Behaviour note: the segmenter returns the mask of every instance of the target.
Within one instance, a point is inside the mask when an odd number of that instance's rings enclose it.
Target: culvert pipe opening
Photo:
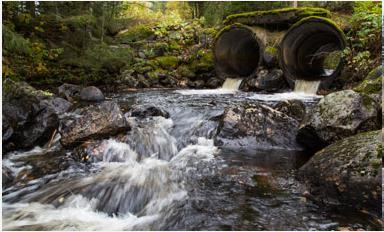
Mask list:
[[[318,17],[309,17],[298,22],[289,29],[284,36],[280,44],[279,55],[279,63],[286,77],[292,80],[297,80],[316,81],[334,78],[339,74],[343,67],[342,56],[342,52],[346,45],[345,36],[343,32],[329,19]]]
[[[218,75],[223,77],[242,78],[249,77],[255,75],[262,59],[263,45],[254,32],[251,27],[235,25],[224,29],[219,34],[215,42],[214,51],[216,71]]]

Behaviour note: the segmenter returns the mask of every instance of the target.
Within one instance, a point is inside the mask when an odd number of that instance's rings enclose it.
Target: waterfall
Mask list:
[[[225,82],[224,82],[222,87],[221,88],[221,89],[226,90],[231,90],[235,91],[239,90],[240,85],[242,81],[242,79],[226,78]]]
[[[297,80],[295,81],[295,85],[294,92],[297,93],[303,93],[312,95],[316,95],[318,89],[320,84],[320,81],[309,81],[301,80]]]
[[[175,92],[185,95],[200,95],[229,94],[233,94],[238,91],[240,86],[242,82],[242,79],[228,78],[227,77],[225,81],[222,86],[222,87],[215,89],[202,89],[176,90]]]

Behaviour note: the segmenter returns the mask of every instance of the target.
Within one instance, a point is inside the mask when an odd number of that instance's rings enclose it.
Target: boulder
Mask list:
[[[3,109],[2,113],[3,119],[3,151],[7,152],[8,151],[18,149],[27,149],[39,145],[44,145],[49,140],[53,133],[58,128],[59,122],[57,112],[58,109],[47,103],[53,100],[52,95],[50,93],[35,89],[23,81],[18,83],[8,81],[6,84],[6,90],[3,97]]]
[[[137,76],[138,86],[136,87],[143,88],[147,88],[151,87],[152,82],[151,84],[151,82],[153,79],[146,78],[143,74],[138,74]]]
[[[9,187],[10,187],[13,182],[15,178],[15,176],[14,176],[12,171],[7,167],[3,165],[2,168],[2,185],[3,189]]]
[[[73,104],[68,101],[64,99],[59,97],[55,97],[55,98],[46,99],[41,101],[41,103],[42,105],[53,109],[55,113],[59,115],[62,114],[66,112],[71,108],[72,105]]]
[[[220,79],[217,77],[213,77],[209,79],[208,80],[206,84],[206,87],[214,89],[212,88],[218,88],[222,86],[224,82],[224,80]]]
[[[161,78],[160,77],[160,82],[163,86],[168,87],[175,87],[177,84],[177,80],[173,77],[169,75],[166,76]]]
[[[80,95],[81,87],[77,85],[70,84],[66,84],[66,83],[58,87],[58,94],[59,96],[64,98],[69,101],[72,101],[80,97]]]
[[[139,85],[139,80],[138,82],[136,75],[135,77],[133,73],[136,71],[129,69],[131,70],[126,70],[121,74],[119,82],[123,84],[128,87],[133,88],[137,88]]]
[[[204,88],[205,86],[205,81],[201,80],[191,81],[189,80],[187,85],[191,88],[200,89]]]
[[[135,105],[127,114],[127,116],[133,117],[144,118],[150,117],[159,116],[166,118],[169,118],[169,113],[165,110],[159,107],[158,107],[151,105]]]
[[[12,136],[14,132],[12,127],[10,125],[7,118],[3,115],[2,120],[2,140],[3,144],[9,140]]]
[[[345,90],[329,94],[322,99],[314,106],[313,110],[306,115],[301,125],[297,135],[297,141],[307,148],[316,151],[336,141],[364,131],[376,130],[380,128],[381,123],[379,118],[378,105],[376,101],[367,95],[358,93],[351,90]]]
[[[215,142],[218,145],[231,147],[233,146],[238,147],[275,148],[301,149],[295,138],[299,125],[298,121],[291,117],[285,114],[275,110],[265,105],[259,104],[245,104],[241,106],[232,106],[225,109],[224,113],[219,121],[219,127]]]
[[[282,70],[278,69],[273,69],[273,70],[265,72],[260,73],[257,78],[255,83],[255,87],[258,89],[269,91],[275,91],[280,89],[285,86],[285,79],[284,79]]]
[[[61,144],[67,147],[72,146],[90,139],[96,138],[95,139],[108,137],[108,136],[117,134],[123,131],[129,130],[129,126],[124,117],[124,116],[119,107],[115,102],[110,101],[106,101],[98,105],[92,105],[87,107],[83,109],[79,113],[79,117],[77,117],[72,121],[68,123],[64,123],[60,131],[61,137]]]
[[[363,82],[354,88],[355,91],[367,94],[377,94],[381,95],[382,91],[382,67],[381,65],[371,71],[363,81]]]
[[[381,170],[382,148],[381,130],[376,131],[365,132],[341,140],[331,145],[316,153],[304,166],[299,169],[299,178],[305,182],[313,199],[317,201],[331,205],[337,205],[341,204],[362,210],[363,209],[373,212],[381,217]]]
[[[90,86],[83,88],[80,92],[80,99],[84,101],[88,101],[95,102],[103,101],[105,98],[101,90],[94,86]]]
[[[293,118],[294,118],[300,122],[302,121],[306,114],[306,107],[304,103],[302,101],[293,99],[295,100],[285,100],[278,103],[274,106],[274,109],[283,113]]]

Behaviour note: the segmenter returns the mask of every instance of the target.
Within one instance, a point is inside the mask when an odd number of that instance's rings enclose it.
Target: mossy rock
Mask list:
[[[130,23],[131,25],[133,20],[130,18],[120,18],[118,19],[114,19],[110,21],[109,22],[106,26],[107,31],[109,35],[115,36],[117,34],[121,31],[129,27]]]
[[[137,42],[145,39],[149,37],[154,34],[153,30],[149,27],[145,25],[139,24],[141,25],[136,25],[124,31],[117,35],[117,37],[116,37],[120,43],[128,43]]]
[[[148,58],[152,58],[160,56],[164,56],[168,51],[169,53],[169,44],[165,42],[157,42],[153,43],[149,43],[144,45],[143,47],[143,51],[147,56]]]
[[[3,99],[7,99],[10,95],[13,98],[15,98],[27,96],[33,98],[37,98],[42,99],[50,97],[52,97],[54,94],[46,90],[38,90],[33,87],[26,82],[22,81],[18,82],[16,82],[10,79],[8,79],[2,82],[3,88],[3,93],[2,91]]]
[[[162,69],[157,69],[152,71],[151,71],[147,73],[146,74],[147,77],[152,80],[158,79],[163,76],[167,75],[167,71]]]
[[[350,207],[359,210],[363,209],[371,212],[381,218],[381,170],[382,146],[381,131],[377,130],[359,134],[346,138],[328,146],[314,155],[299,171],[299,177],[306,182],[310,191],[313,200],[332,205],[333,206],[341,205]]]
[[[172,51],[180,51],[182,49],[182,45],[181,47],[176,41],[171,41],[169,44],[169,50]]]
[[[330,144],[347,137],[351,136],[360,132],[375,130],[379,129],[381,125],[379,117],[379,111],[377,102],[371,97],[365,94],[355,92],[352,90],[344,90],[329,94],[320,100],[313,108],[310,114],[307,114],[297,134],[297,141],[307,148],[317,151]]]
[[[183,77],[181,78],[185,78],[192,79],[196,77],[196,74],[186,65],[182,65],[178,67],[177,72],[178,76]]]
[[[179,62],[180,61],[178,57],[174,56],[160,56],[162,57],[157,57],[155,60],[159,66],[163,68],[163,69],[167,69],[170,70],[174,69],[178,66]]]
[[[230,25],[235,23],[239,23],[247,25],[280,25],[287,26],[291,25],[300,20],[306,17],[313,16],[327,17],[328,19],[331,15],[328,10],[321,8],[317,8],[303,7],[301,8],[287,8],[265,11],[258,11],[229,15],[224,21],[224,25]]]
[[[363,81],[362,83],[361,83],[356,87],[353,89],[357,92],[359,92],[367,94],[381,94],[382,90],[382,67],[381,65],[371,71]]]
[[[210,51],[199,51],[198,54],[198,58],[195,60],[193,60],[191,66],[190,66],[192,71],[196,73],[199,72],[205,72],[210,71],[214,69],[214,57],[212,52]]]

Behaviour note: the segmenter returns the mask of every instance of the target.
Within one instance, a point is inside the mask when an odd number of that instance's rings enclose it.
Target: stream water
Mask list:
[[[114,138],[98,141],[88,149],[86,158],[78,156],[77,150],[67,150],[61,147],[57,136],[52,147],[35,147],[32,151],[10,153],[3,156],[3,166],[9,168],[18,179],[11,187],[3,189],[3,230],[329,230],[344,227],[355,229],[377,229],[374,222],[359,215],[351,215],[346,212],[327,211],[302,197],[303,188],[295,178],[295,171],[310,157],[301,150],[264,149],[241,147],[229,148],[215,146],[214,137],[219,122],[211,119],[220,115],[226,106],[252,102],[261,102],[268,105],[273,105],[282,100],[299,98],[309,106],[319,99],[305,95],[290,93],[271,95],[238,92],[224,93],[221,89],[209,92],[195,90],[126,92],[109,96],[120,105],[123,110],[133,105],[154,105],[168,111],[171,118],[156,117],[140,119],[136,118],[128,118],[132,127],[124,141]]]

